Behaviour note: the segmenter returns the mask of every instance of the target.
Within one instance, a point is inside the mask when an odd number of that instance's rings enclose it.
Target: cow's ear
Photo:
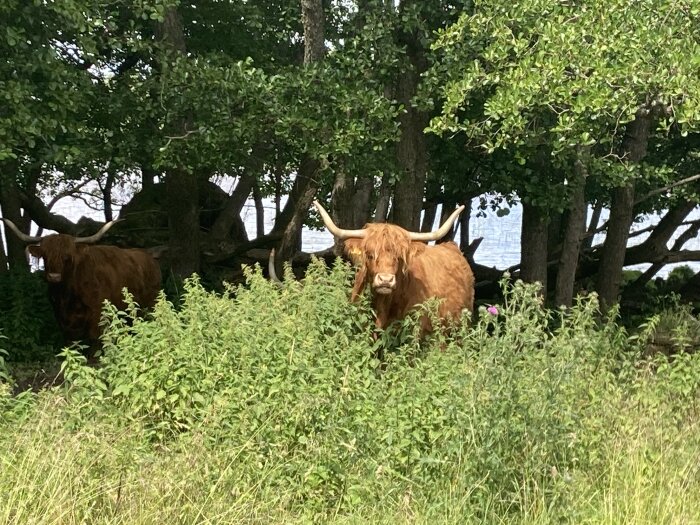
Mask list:
[[[403,268],[406,269],[410,265],[413,258],[425,251],[427,245],[424,242],[414,241],[411,242],[408,250],[406,254],[406,266]]]
[[[344,241],[344,251],[347,257],[351,260],[354,265],[361,265],[364,254],[362,246],[363,242],[363,239],[351,238]]]
[[[363,264],[358,270],[355,277],[355,280],[351,294],[351,302],[356,302],[362,293],[365,287],[367,275],[366,265]]]
[[[38,244],[31,244],[33,245],[28,245],[26,249],[27,252],[34,257],[38,258],[42,258],[44,257],[44,253],[40,245]]]

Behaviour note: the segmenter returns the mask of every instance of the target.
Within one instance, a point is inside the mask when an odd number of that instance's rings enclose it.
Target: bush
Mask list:
[[[684,353],[682,359],[639,359],[651,330],[630,339],[613,319],[600,325],[595,295],[580,299],[573,309],[553,312],[543,309],[535,289],[520,283],[504,285],[504,300],[494,315],[482,310],[472,324],[457,324],[449,337],[440,334],[420,344],[415,337],[416,324],[406,321],[405,331],[374,342],[372,317],[366,301],[356,306],[347,301],[352,271],[340,262],[330,272],[319,262],[311,264],[304,282],[287,281],[281,289],[263,279],[260,269],[247,271],[247,283],[220,295],[205,292],[195,277],[185,283],[182,308],[176,309],[162,297],[151,320],[132,319],[129,312],[108,312],[102,367],[88,368],[77,350],[65,349],[66,391],[43,394],[37,401],[36,420],[5,426],[0,435],[0,462],[22,476],[0,474],[0,487],[17,520],[126,523],[357,522],[525,523],[534,522],[693,522],[700,518],[700,485],[696,460],[700,451],[697,404],[700,387],[700,356]],[[381,365],[373,356],[378,344],[398,344]],[[0,519],[11,514],[0,505]]]
[[[8,355],[7,351],[1,346],[0,347],[0,384],[5,383],[10,383],[11,379],[9,373],[6,362],[6,359]],[[3,345],[4,340],[8,339],[0,333],[0,345]]]
[[[29,361],[42,360],[55,355],[62,342],[62,336],[49,301],[46,285],[40,272],[31,273],[25,270],[14,270],[0,275],[0,330],[7,339],[6,346],[9,361]]]

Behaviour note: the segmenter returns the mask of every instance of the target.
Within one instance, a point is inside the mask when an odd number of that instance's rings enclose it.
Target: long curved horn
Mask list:
[[[3,218],[2,220],[5,224],[8,227],[12,230],[19,239],[27,243],[36,243],[41,241],[42,237],[40,236],[30,236],[20,231],[18,227],[14,223],[8,219]]]
[[[269,255],[268,264],[268,270],[271,281],[280,286],[283,284],[281,280],[277,276],[275,268],[275,250],[276,249],[272,248]]]
[[[367,232],[363,229],[348,230],[340,228],[336,226],[330,216],[318,201],[312,202],[321,216],[326,227],[335,237],[341,240],[352,238],[364,238]]]
[[[108,230],[115,224],[121,220],[117,219],[106,223],[98,232],[91,236],[85,237],[76,237],[74,242],[79,243],[94,243],[101,239]]]
[[[445,236],[452,227],[457,218],[464,209],[465,205],[460,205],[449,217],[437,231],[421,233],[417,232],[409,232],[410,239],[413,241],[432,241],[437,240]]]

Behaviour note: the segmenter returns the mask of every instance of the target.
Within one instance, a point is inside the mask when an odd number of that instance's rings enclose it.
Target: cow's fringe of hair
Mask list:
[[[367,253],[372,253],[376,256],[379,253],[394,253],[401,260],[403,274],[408,271],[409,260],[412,247],[412,243],[408,234],[404,229],[394,225],[388,224],[371,224],[367,226],[368,232],[365,243],[365,249]]]

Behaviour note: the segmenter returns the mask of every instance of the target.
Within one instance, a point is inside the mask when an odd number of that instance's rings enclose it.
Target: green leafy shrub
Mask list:
[[[340,262],[330,271],[316,261],[303,282],[287,281],[281,289],[263,279],[259,269],[247,271],[247,284],[217,295],[205,291],[195,278],[185,282],[182,306],[176,309],[162,297],[150,320],[130,319],[133,313],[110,310],[106,317],[105,354],[100,368],[87,367],[77,350],[65,349],[65,396],[44,400],[64,423],[44,422],[61,441],[61,453],[36,454],[22,438],[6,437],[0,448],[17,455],[3,461],[44,468],[53,463],[63,465],[57,479],[85,478],[71,500],[56,486],[54,507],[28,497],[50,515],[69,507],[74,522],[91,521],[98,511],[116,523],[143,522],[257,521],[280,522],[338,521],[401,522],[634,522],[637,515],[619,502],[627,499],[646,512],[651,522],[673,512],[679,523],[700,517],[689,502],[700,503],[700,484],[692,463],[699,452],[697,400],[700,390],[700,358],[693,353],[674,360],[640,358],[649,331],[632,340],[612,318],[600,325],[596,295],[580,298],[572,310],[545,311],[535,288],[520,283],[504,284],[504,302],[491,314],[482,309],[471,323],[457,323],[449,335],[439,333],[423,342],[416,337],[418,311],[396,332],[387,331],[374,341],[372,316],[366,300],[355,306],[348,301],[351,270]],[[646,480],[683,492],[687,505],[675,511]],[[381,367],[373,353],[381,344],[394,344]],[[7,480],[5,486],[16,502],[26,496]],[[43,434],[39,438],[42,450],[53,442]],[[657,467],[662,463],[673,467],[673,473]]]
[[[49,301],[46,285],[40,272],[31,273],[23,270],[14,270],[0,275],[0,331],[7,337],[6,346],[9,361],[29,361],[46,359],[55,355],[62,342],[62,336]]]
[[[5,383],[10,383],[11,379],[10,378],[9,371],[7,367],[6,359],[9,353],[0,345],[0,384],[4,382]],[[7,338],[0,332],[0,344],[2,345]]]

